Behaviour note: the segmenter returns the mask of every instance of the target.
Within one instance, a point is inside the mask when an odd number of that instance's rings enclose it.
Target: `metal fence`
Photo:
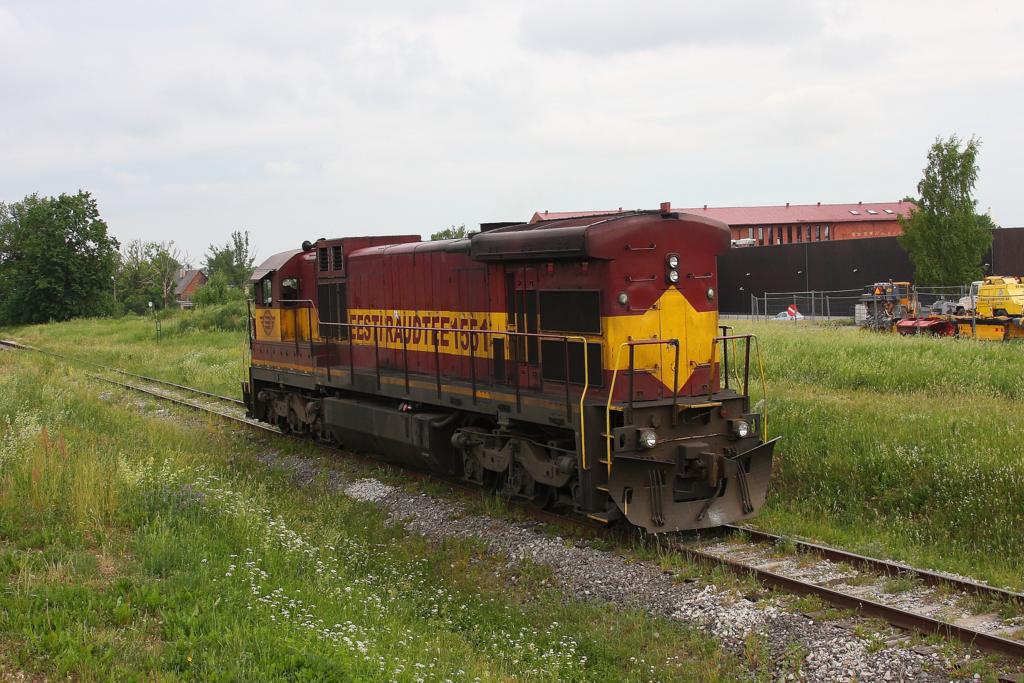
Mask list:
[[[942,301],[949,302],[955,305],[959,300],[970,295],[970,285],[952,285],[950,286],[938,286],[928,287],[918,286],[914,287],[914,292],[917,298],[919,306],[919,310],[926,311],[935,304]]]
[[[767,320],[778,317],[791,318],[790,312],[796,312],[798,318],[814,321],[826,321],[848,319],[852,321],[854,317],[854,307],[862,294],[862,290],[847,290],[782,292],[769,292],[759,296],[751,295],[750,318]]]
[[[791,311],[797,312],[796,318],[813,322],[857,322],[860,314],[858,307],[865,292],[864,288],[840,290],[769,292],[759,296],[751,294],[748,318],[752,320],[792,319]],[[914,291],[921,311],[927,311],[939,302],[950,302],[954,307],[960,299],[969,295],[970,285],[954,285],[950,286],[916,287]]]

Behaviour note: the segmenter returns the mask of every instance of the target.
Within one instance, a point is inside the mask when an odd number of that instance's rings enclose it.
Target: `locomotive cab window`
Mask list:
[[[298,278],[287,278],[281,281],[281,297],[283,305],[288,306],[292,306],[299,297],[299,282]]]
[[[270,275],[267,276],[253,284],[253,295],[255,304],[260,307],[264,307],[271,306],[273,301],[272,296],[272,279]]]
[[[559,332],[589,334],[601,334],[600,305],[600,292],[592,290],[546,290],[539,293],[539,313],[541,330],[547,332]]]

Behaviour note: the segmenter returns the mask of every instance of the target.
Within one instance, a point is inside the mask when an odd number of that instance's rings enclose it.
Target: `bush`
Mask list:
[[[236,300],[231,302],[218,305],[209,305],[189,311],[184,311],[177,317],[170,331],[174,334],[182,334],[197,331],[212,331],[245,332],[248,318],[248,310],[245,300]]]
[[[215,273],[206,284],[196,290],[192,297],[192,301],[195,307],[202,308],[210,306],[221,305],[233,302],[244,302],[246,297],[244,290],[229,284],[226,276],[222,273]]]

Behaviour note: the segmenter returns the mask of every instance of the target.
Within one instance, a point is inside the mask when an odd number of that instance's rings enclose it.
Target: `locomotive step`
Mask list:
[[[681,403],[677,404],[677,410],[682,411],[692,409],[698,409],[720,407],[723,403],[719,401],[706,401],[708,402],[694,403]]]

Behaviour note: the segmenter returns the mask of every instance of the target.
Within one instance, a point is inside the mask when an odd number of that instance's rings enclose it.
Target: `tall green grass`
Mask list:
[[[245,302],[180,311],[162,311],[158,317],[128,315],[121,318],[81,319],[44,325],[0,329],[0,337],[9,336],[34,346],[141,374],[145,374],[227,395],[240,396],[240,386],[247,373],[248,343],[245,329],[246,313]],[[158,319],[160,326],[159,337],[157,330]]]
[[[1024,458],[1018,445],[1024,441],[1020,403],[1024,395],[1024,345],[874,334],[849,327],[822,327],[776,323],[740,323],[736,330],[756,332],[762,340],[768,383],[769,430],[782,437],[772,491],[758,523],[782,533],[810,535],[829,542],[1024,588]],[[200,330],[187,310],[164,321],[165,336],[157,342],[150,319],[87,320],[10,330],[5,333],[34,344],[223,393],[236,394],[245,373],[246,338],[244,332]]]
[[[512,570],[471,540],[434,545],[391,526],[376,507],[337,495],[320,482],[299,488],[286,471],[269,469],[251,455],[272,449],[284,456],[318,457],[310,447],[282,439],[250,440],[194,416],[189,424],[155,415],[133,395],[107,395],[80,373],[38,356],[5,352],[0,353],[0,570],[6,581],[0,595],[0,670],[15,677],[85,680],[373,680],[390,681],[732,680],[750,672],[703,634],[660,619],[571,601],[541,581],[542,572]],[[320,465],[354,479],[374,472],[364,466],[324,461]]]
[[[1020,404],[1024,393],[1024,349],[1022,345],[878,334],[852,328],[746,323],[738,329],[758,333],[763,345],[768,383],[769,425],[773,435],[782,435],[772,492],[759,524],[789,533],[801,533],[922,564],[975,576],[1024,589],[1024,423]]]

